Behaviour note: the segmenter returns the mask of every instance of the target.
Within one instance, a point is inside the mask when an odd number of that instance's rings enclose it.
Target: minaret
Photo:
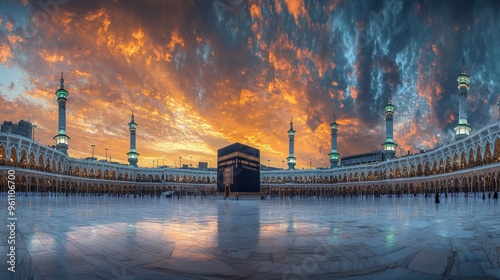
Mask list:
[[[136,151],[136,129],[137,125],[134,120],[134,116],[132,111],[131,120],[131,122],[127,125],[129,125],[130,135],[130,150],[127,154],[128,156],[128,160],[131,166],[137,167],[138,158],[139,154]]]
[[[331,164],[330,168],[333,168],[338,167],[339,157],[340,155],[337,150],[337,136],[338,126],[339,126],[336,122],[336,117],[334,111],[334,117],[333,121],[330,125],[331,131],[331,142],[332,148],[330,153],[328,154],[330,158],[330,162]]]
[[[461,74],[457,78],[459,93],[459,120],[458,124],[454,127],[455,133],[455,139],[458,140],[464,138],[468,136],[472,130],[472,127],[468,125],[467,120],[467,95],[469,87],[470,79],[466,72],[465,65],[465,57],[463,60],[463,65]]]
[[[393,135],[393,118],[394,112],[396,108],[392,103],[392,98],[391,93],[389,93],[389,97],[388,104],[384,107],[386,119],[386,138],[385,143],[382,144],[384,157],[385,160],[394,158],[396,151],[397,144],[394,142]]]
[[[66,105],[68,93],[64,88],[64,83],[63,72],[61,72],[60,87],[55,94],[57,96],[58,108],[58,134],[52,138],[56,141],[56,149],[61,152],[65,153],[67,156],[68,145],[68,141],[70,137],[66,135]]]
[[[290,170],[294,170],[295,168],[296,163],[296,159],[294,156],[294,138],[295,132],[293,129],[293,123],[291,118],[290,126],[290,130],[288,131],[289,139],[289,157],[287,158],[288,168]]]

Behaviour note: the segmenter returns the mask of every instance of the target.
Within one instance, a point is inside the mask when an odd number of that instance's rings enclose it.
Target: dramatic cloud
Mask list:
[[[329,125],[335,112],[340,127],[338,149],[342,156],[379,150],[385,139],[384,107],[390,95],[397,109],[394,119],[395,141],[407,151],[435,146],[437,133],[445,143],[453,139],[452,128],[458,120],[458,99],[456,79],[461,70],[463,57],[472,81],[468,98],[470,126],[478,128],[498,118],[497,103],[500,50],[496,46],[500,39],[500,5],[495,1],[311,1],[296,0],[206,1],[129,1],[59,1],[3,1],[0,19],[0,99],[3,105],[1,119],[16,121],[22,118],[37,123],[36,136],[41,142],[53,145],[57,124],[57,109],[55,93],[59,85],[59,75],[63,70],[68,97],[67,133],[71,137],[69,153],[73,158],[90,156],[91,144],[96,144],[96,155],[103,158],[106,148],[114,161],[126,163],[129,142],[127,125],[133,110],[138,126],[139,165],[147,167],[155,164],[178,165],[180,156],[184,164],[206,161],[215,166],[217,149],[236,141],[260,148],[264,164],[281,167],[288,154],[288,129],[291,116],[297,133],[295,149],[299,168],[308,168],[311,158],[314,166],[329,166],[328,155],[331,148]]]

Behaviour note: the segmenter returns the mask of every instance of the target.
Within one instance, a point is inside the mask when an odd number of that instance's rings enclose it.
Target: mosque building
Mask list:
[[[335,114],[331,125],[331,150],[328,155],[330,163],[330,169],[295,169],[296,162],[294,142],[296,134],[291,120],[288,132],[289,144],[288,166],[287,170],[260,171],[261,189],[263,195],[301,196],[308,195],[328,196],[341,195],[454,192],[481,192],[499,190],[500,184],[500,121],[496,121],[474,131],[467,121],[467,96],[470,80],[464,65],[458,77],[459,117],[458,124],[454,127],[456,140],[427,152],[403,157],[396,157],[397,144],[393,135],[393,119],[396,109],[389,94],[388,103],[384,107],[386,130],[385,140],[380,151],[341,158],[337,144],[337,134],[339,130]],[[60,192],[75,194],[92,193],[105,193],[156,195],[169,191],[178,191],[183,194],[217,195],[217,170],[190,169],[162,167],[156,168],[146,168],[138,167],[139,157],[136,140],[138,126],[132,111],[129,127],[130,148],[127,154],[129,165],[100,161],[70,158],[68,154],[69,140],[66,130],[66,108],[69,94],[65,88],[63,73],[61,73],[60,86],[56,93],[58,108],[58,130],[54,137],[55,146],[44,145],[25,135],[2,129],[0,133],[0,172],[6,176],[0,176],[0,191],[7,191],[6,175],[9,170],[16,170],[17,191]]]

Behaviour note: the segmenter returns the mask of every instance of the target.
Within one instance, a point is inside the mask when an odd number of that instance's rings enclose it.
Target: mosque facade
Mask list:
[[[301,170],[295,169],[294,139],[296,135],[292,120],[288,131],[289,143],[288,170],[260,171],[261,191],[263,195],[292,196],[319,196],[381,194],[395,194],[471,192],[483,192],[498,191],[500,186],[500,121],[496,121],[474,131],[467,121],[467,93],[470,81],[464,67],[457,79],[459,92],[459,123],[454,127],[456,140],[426,152],[396,158],[396,143],[393,137],[393,119],[396,108],[389,95],[388,103],[384,108],[386,120],[386,139],[382,146],[382,151],[376,155],[383,160],[377,161],[363,161],[363,156],[350,156],[362,164],[343,166],[337,144],[337,134],[339,127],[335,118],[330,125],[332,150],[328,155],[331,164],[329,169],[315,169]],[[69,137],[66,133],[66,104],[68,100],[68,92],[64,87],[64,78],[61,72],[60,87],[56,92],[59,115],[55,146],[48,146],[35,142],[32,138],[9,132],[0,132],[0,185],[5,193],[8,189],[6,178],[9,170],[16,170],[16,192],[43,192],[121,194],[159,195],[167,191],[178,191],[183,195],[217,195],[217,171],[160,167],[156,168],[138,168],[139,154],[136,148],[136,134],[138,125],[135,121],[133,112],[129,123],[130,139],[130,151],[127,153],[129,165],[100,161],[70,158],[68,155]]]

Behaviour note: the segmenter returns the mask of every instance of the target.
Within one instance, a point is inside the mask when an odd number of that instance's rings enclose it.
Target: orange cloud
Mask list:
[[[50,64],[52,64],[56,62],[59,62],[64,61],[64,56],[62,55],[57,55],[56,53],[52,53],[46,50],[41,50],[43,51],[39,51],[38,54],[41,58]]]
[[[5,43],[1,43],[0,46],[0,63],[5,64],[6,64],[9,59],[13,57],[13,55],[11,52],[10,46]]]
[[[304,17],[310,21],[306,8],[305,8],[303,0],[285,0],[285,3],[290,14],[294,17],[296,25],[298,26],[299,24],[299,17]]]
[[[261,11],[260,6],[255,4],[252,4],[250,8],[250,14],[253,19],[258,19],[262,20],[263,19]]]
[[[352,86],[351,84],[350,89],[350,94],[353,99],[357,99],[358,95],[358,91],[355,86]]]

